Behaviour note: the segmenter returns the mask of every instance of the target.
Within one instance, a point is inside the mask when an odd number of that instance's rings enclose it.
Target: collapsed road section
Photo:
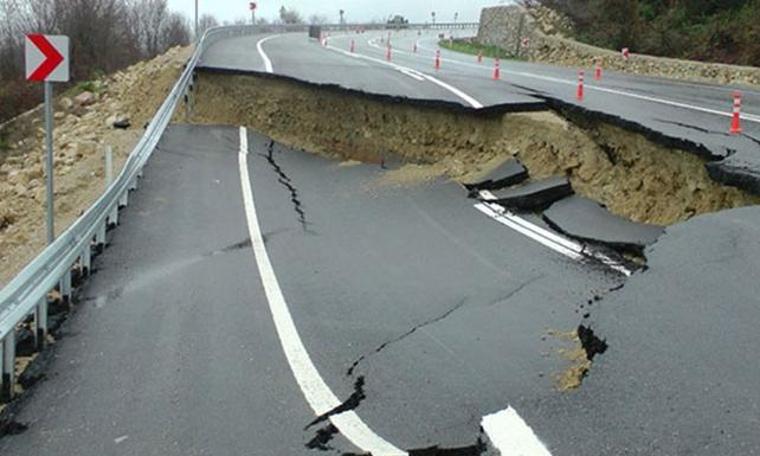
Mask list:
[[[415,178],[429,178],[445,175],[461,182],[476,181],[514,157],[524,164],[533,181],[565,175],[575,193],[601,204],[613,214],[634,222],[666,226],[706,213],[760,203],[760,197],[714,181],[705,169],[709,161],[697,152],[660,144],[642,134],[611,124],[604,119],[584,118],[582,122],[574,115],[564,116],[561,109],[537,111],[533,105],[529,112],[516,112],[512,105],[477,111],[442,102],[417,102],[351,91],[332,86],[320,86],[280,77],[257,75],[236,75],[200,72],[192,122],[208,124],[244,124],[290,146],[344,160],[383,163],[396,159],[404,165],[386,178],[389,183],[403,183]]]

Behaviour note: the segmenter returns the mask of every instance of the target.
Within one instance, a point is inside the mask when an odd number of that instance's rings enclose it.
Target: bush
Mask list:
[[[664,2],[657,0],[543,0],[543,4],[564,13],[573,21],[577,39],[594,45],[615,49],[628,47],[635,52],[679,58],[747,65],[760,66],[760,0],[693,0],[686,2]]]

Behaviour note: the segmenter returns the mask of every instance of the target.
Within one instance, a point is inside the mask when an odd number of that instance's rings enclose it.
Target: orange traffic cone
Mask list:
[[[493,80],[499,80],[500,78],[500,61],[498,57],[494,60]]]
[[[741,106],[741,92],[737,91],[733,92],[734,100],[733,109],[733,113],[729,134],[739,134],[742,132],[740,116]]]
[[[436,52],[434,63],[434,66],[435,70],[439,70],[441,65],[440,51],[439,48]]]
[[[578,82],[576,97],[578,101],[583,101],[584,97],[584,71],[580,70],[578,74],[579,77]]]

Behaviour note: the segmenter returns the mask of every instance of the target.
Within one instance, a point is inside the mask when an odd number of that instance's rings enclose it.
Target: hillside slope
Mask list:
[[[572,37],[582,42],[611,49],[630,48],[632,52],[691,60],[753,66],[760,66],[760,0],[693,0],[687,1],[623,0],[540,0],[540,4],[558,11],[570,19],[573,26]]]

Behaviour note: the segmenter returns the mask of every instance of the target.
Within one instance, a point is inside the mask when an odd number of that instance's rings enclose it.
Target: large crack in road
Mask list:
[[[200,73],[197,105],[191,120],[196,123],[246,125],[286,145],[338,159],[380,163],[389,155],[400,157],[407,165],[385,174],[381,183],[404,184],[416,177],[428,179],[442,174],[464,182],[485,174],[509,158],[519,158],[534,179],[567,174],[576,193],[603,204],[613,213],[633,221],[661,225],[670,225],[700,214],[753,204],[760,204],[760,198],[713,180],[705,167],[712,163],[697,146],[658,138],[633,127],[628,129],[603,116],[594,116],[547,102],[554,111],[516,112],[509,106],[478,111],[441,103],[400,103],[395,99],[272,77]]]

